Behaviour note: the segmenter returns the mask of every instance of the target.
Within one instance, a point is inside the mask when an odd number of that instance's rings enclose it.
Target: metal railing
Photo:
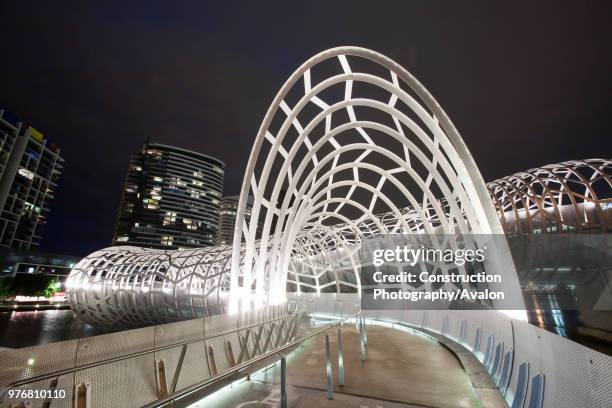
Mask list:
[[[325,327],[298,339],[293,340],[286,344],[270,351],[255,358],[237,365],[218,375],[192,385],[172,394],[144,406],[142,408],[154,408],[168,406],[176,403],[178,399],[183,398],[191,394],[202,391],[220,382],[240,377],[241,373],[253,365],[278,355],[283,356],[283,352],[299,345],[307,340],[323,333],[345,322],[345,321],[356,317],[360,313],[356,313],[355,315],[344,317]]]
[[[31,377],[9,383],[0,393],[0,403],[3,403],[9,391],[24,386],[41,381],[51,380],[50,388],[55,388],[61,376],[72,374],[85,370],[135,358],[140,356],[147,355],[182,346],[178,363],[170,387],[164,391],[169,394],[174,396],[186,350],[188,345],[233,334],[237,334],[240,344],[240,355],[237,365],[227,370],[234,373],[233,368],[246,366],[261,359],[259,358],[248,360],[249,355],[248,348],[248,334],[252,328],[270,325],[273,331],[277,322],[282,321],[282,325],[279,325],[277,341],[272,345],[276,347],[274,351],[265,355],[277,352],[276,350],[285,348],[286,346],[279,346],[280,342],[286,343],[297,330],[301,319],[306,313],[304,305],[297,304],[295,310],[284,315],[262,322],[253,323],[234,329],[216,333],[212,335],[152,348],[77,366]],[[44,408],[49,408],[53,400],[48,400],[43,403]],[[211,372],[214,378],[225,376],[226,372],[219,374]],[[240,332],[247,332],[247,336],[241,340]],[[253,355],[259,351],[259,345],[257,341]],[[268,347],[268,343],[260,348],[265,351]],[[285,328],[286,320],[290,320],[289,324]],[[24,398],[16,398],[17,402]],[[79,406],[75,398],[75,406]],[[270,341],[270,335],[266,342]]]

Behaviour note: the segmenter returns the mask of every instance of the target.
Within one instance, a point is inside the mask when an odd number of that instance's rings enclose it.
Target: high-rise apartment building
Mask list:
[[[219,222],[219,213],[223,189],[224,163],[218,159],[199,153],[176,147],[155,143],[146,143],[143,147],[142,152],[131,157],[122,196],[112,245],[129,245],[153,248],[172,249],[215,245]]]
[[[217,245],[232,245],[235,225],[239,200],[239,196],[225,196],[222,200],[220,215]],[[247,205],[245,216],[246,222],[250,221],[251,211],[253,203],[253,197],[250,195]]]
[[[64,161],[60,156],[60,150],[41,133],[30,126],[26,126],[0,107],[0,246],[10,247],[25,250],[35,249],[40,243],[43,229],[48,217],[50,201],[54,198],[54,194]]]

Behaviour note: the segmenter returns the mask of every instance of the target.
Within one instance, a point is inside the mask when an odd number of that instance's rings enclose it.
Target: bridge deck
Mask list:
[[[288,406],[296,408],[325,407],[479,407],[480,403],[467,375],[453,354],[434,340],[383,327],[372,327],[368,328],[367,362],[360,362],[359,336],[354,326],[344,326],[343,333],[345,361],[345,387],[338,386],[337,343],[336,330],[329,331],[334,375],[334,400],[327,400],[326,389],[324,336],[318,336],[310,340],[298,351],[288,359]],[[278,364],[267,371],[254,374],[251,379],[213,397],[192,405],[192,408],[210,406],[237,407],[279,406],[279,394],[280,368]]]

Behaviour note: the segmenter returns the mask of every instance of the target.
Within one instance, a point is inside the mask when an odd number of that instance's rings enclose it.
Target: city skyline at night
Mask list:
[[[104,12],[82,4],[27,5],[5,3],[0,6],[3,15],[11,15],[2,29],[4,39],[19,31],[19,41],[1,41],[0,50],[14,57],[0,68],[4,84],[0,104],[52,137],[61,148],[66,164],[40,248],[46,251],[82,255],[110,244],[129,154],[139,149],[149,133],[153,140],[214,156],[226,163],[224,196],[237,194],[253,140],[265,111],[281,81],[307,57],[330,46],[352,44],[374,47],[397,60],[417,75],[446,108],[465,139],[487,181],[539,165],[600,156],[612,150],[609,91],[612,60],[608,48],[610,6],[593,1],[589,7],[578,8],[570,3],[551,2],[519,7],[484,2],[467,5],[430,3],[397,4],[372,16],[367,3],[354,3],[350,13],[344,16],[342,1],[326,6],[326,13],[314,27],[304,21],[317,18],[316,5],[295,14],[289,3],[264,12],[243,3],[240,7],[196,4],[190,11],[151,3],[145,10],[137,5],[109,4]],[[85,223],[92,225],[85,232],[79,228]]]
[[[54,2],[0,1],[0,241],[0,405],[88,408],[321,407],[368,407],[607,408],[612,406],[612,270],[612,2],[600,0],[579,3],[562,0],[504,2],[431,0],[392,1],[352,0],[265,3],[240,1]]]

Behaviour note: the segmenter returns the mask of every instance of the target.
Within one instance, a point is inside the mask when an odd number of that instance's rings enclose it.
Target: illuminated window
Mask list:
[[[170,225],[175,223],[176,221],[176,212],[166,212],[165,216],[163,220],[163,225]]]
[[[18,174],[30,180],[33,180],[34,176],[34,173],[24,168],[20,168],[18,171]]]
[[[146,155],[157,158],[161,158],[163,154],[162,151],[154,149],[147,149],[145,152]]]

